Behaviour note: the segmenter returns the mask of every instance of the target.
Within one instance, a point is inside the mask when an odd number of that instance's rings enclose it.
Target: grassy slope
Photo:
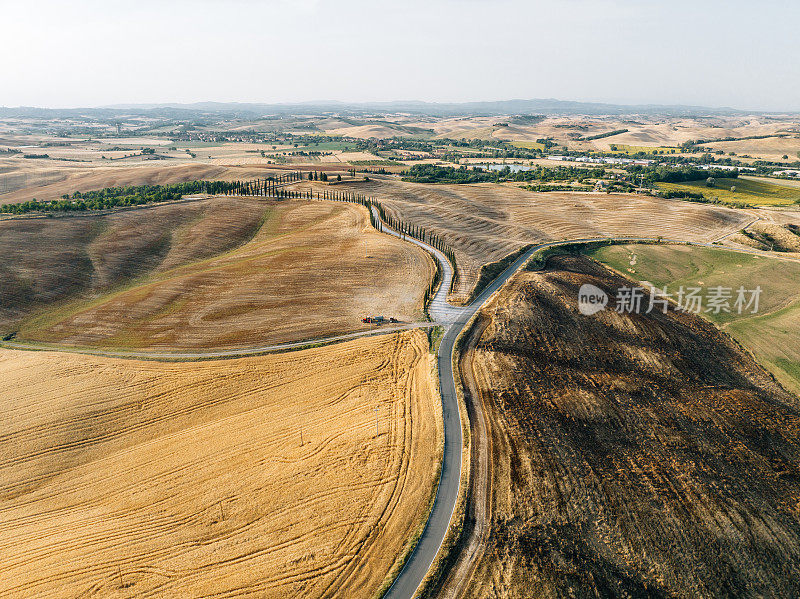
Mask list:
[[[704,313],[705,316],[723,328],[753,353],[758,360],[785,386],[800,394],[800,286],[800,264],[721,250],[680,246],[657,246],[631,245],[603,247],[592,252],[591,256],[619,271],[641,281],[648,281],[660,288],[667,286],[670,293],[674,293],[680,287],[703,286],[706,290],[715,286],[752,289],[759,285],[762,289],[758,314]],[[635,254],[635,265],[630,264]]]
[[[800,190],[766,182],[749,179],[720,178],[716,180],[715,188],[708,188],[705,181],[679,183],[658,183],[659,187],[666,190],[678,190],[702,193],[708,199],[718,198],[724,202],[742,202],[754,205],[776,206],[783,205],[789,205],[800,201]],[[732,186],[736,186],[736,192],[731,191]]]

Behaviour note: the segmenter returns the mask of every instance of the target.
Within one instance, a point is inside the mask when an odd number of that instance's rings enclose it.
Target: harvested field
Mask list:
[[[552,258],[545,272],[523,272],[481,312],[466,354],[475,384],[470,396],[484,407],[490,430],[490,516],[487,540],[467,590],[466,597],[791,597],[800,595],[800,583],[794,574],[800,567],[800,401],[777,385],[748,355],[704,319],[685,313],[618,314],[611,309],[586,317],[576,311],[578,287],[591,282],[613,296],[618,288],[631,284],[583,257]]]
[[[461,278],[452,299],[464,301],[478,280],[481,266],[499,259],[527,244],[553,240],[620,235],[659,236],[689,240],[712,240],[738,229],[753,218],[744,213],[733,209],[635,195],[562,193],[534,193],[511,186],[490,184],[468,185],[430,185],[401,182],[395,179],[379,178],[359,188],[360,192],[380,198],[388,211],[414,224],[438,231],[455,251]]]
[[[0,162],[0,204],[11,204],[24,202],[35,198],[41,201],[59,199],[64,194],[72,195],[76,191],[82,192],[117,186],[142,185],[163,185],[203,179],[212,180],[228,180],[247,179],[266,176],[264,167],[244,165],[232,167],[200,163],[196,164],[145,165],[135,166],[124,165],[114,166],[54,166],[48,161],[33,161],[41,164],[20,164],[18,159],[7,159]]]
[[[727,239],[728,241],[765,251],[773,251],[798,254],[800,250],[800,226],[789,223],[784,225],[766,221],[759,221]]]
[[[187,349],[251,347],[307,339],[372,328],[360,320],[367,314],[380,314],[406,321],[422,320],[423,293],[433,274],[433,262],[423,250],[372,229],[366,209],[358,205],[326,201],[247,200],[260,207],[264,221],[251,228],[250,240],[234,249],[203,257],[209,226],[201,224],[174,230],[171,244],[166,244],[155,267],[121,288],[87,301],[84,297],[41,313],[20,324],[18,339],[49,343],[132,349],[180,348]],[[129,246],[150,221],[143,219],[141,223],[129,223],[129,229],[98,236],[95,243],[104,244],[101,252],[91,246],[87,252],[95,264],[117,263],[121,254],[112,248]],[[220,214],[227,199],[219,198]]]
[[[4,247],[4,259],[0,264],[0,275],[3,281],[0,292],[0,332],[14,331],[20,320],[34,311],[75,296],[85,302],[110,289],[162,267],[175,267],[231,250],[252,237],[268,214],[268,206],[259,201],[241,198],[220,198],[211,200],[190,201],[132,209],[104,215],[70,216],[59,218],[19,218],[0,220],[0,234]]]
[[[156,363],[41,352],[0,351],[4,427],[0,439],[0,589],[2,597],[308,597],[370,597],[376,594],[394,563],[425,518],[440,461],[442,428],[425,333],[412,331],[280,355],[202,363]],[[380,434],[376,437],[376,406]]]
[[[789,161],[795,161],[800,150],[800,136],[794,135],[789,135],[785,137],[772,137],[761,139],[746,139],[724,142],[717,142],[706,144],[709,148],[726,152],[733,152],[777,161],[781,160],[783,155],[789,156]]]

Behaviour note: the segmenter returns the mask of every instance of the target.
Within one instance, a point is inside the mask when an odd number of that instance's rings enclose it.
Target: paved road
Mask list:
[[[533,246],[519,257],[489,285],[466,307],[457,307],[447,304],[446,299],[449,283],[442,285],[434,301],[438,301],[437,320],[448,323],[439,348],[438,366],[442,399],[445,441],[441,476],[433,506],[423,533],[404,567],[384,597],[388,599],[412,599],[437,555],[447,533],[459,493],[462,464],[462,447],[463,443],[462,426],[455,389],[456,382],[453,370],[453,354],[458,336],[472,317],[489,298],[538,251],[546,248],[572,244],[609,241],[609,237],[599,238],[581,238],[543,243]],[[731,250],[751,254],[797,261],[792,258],[776,256],[756,250],[726,248],[710,243],[640,237],[613,237],[614,242],[646,243],[655,241]],[[452,271],[444,255],[426,244],[416,239],[405,237],[411,242],[424,248],[434,254],[445,272]],[[383,231],[395,235],[399,234],[384,224]]]
[[[449,292],[454,274],[450,263],[442,252],[426,243],[412,237],[402,235],[397,231],[381,221],[379,211],[373,205],[372,210],[376,219],[381,222],[382,232],[401,238],[424,249],[433,255],[440,265],[443,273],[442,282],[437,292],[431,302],[429,310],[432,320],[442,324],[450,324],[457,318],[464,307],[453,306],[447,303],[447,296]]]
[[[446,326],[437,357],[442,401],[444,428],[444,453],[440,478],[434,503],[425,528],[414,550],[400,573],[384,597],[388,599],[405,599],[413,597],[438,553],[449,527],[459,493],[462,464],[462,449],[463,443],[462,424],[458,406],[452,360],[457,337],[475,313],[492,294],[519,269],[540,246],[536,246],[523,254],[499,276],[467,307],[458,307],[447,304],[446,299],[452,277],[452,269],[444,254],[424,243],[412,238],[405,239],[430,251],[440,263],[444,273],[443,282],[432,303],[431,314]],[[384,225],[384,231],[398,236],[396,231]]]
[[[194,359],[232,357],[301,348],[314,344],[337,342],[363,336],[421,327],[446,326],[437,357],[442,399],[445,441],[441,474],[434,503],[423,533],[411,555],[385,597],[393,599],[412,599],[437,555],[449,527],[459,492],[462,464],[462,424],[458,407],[452,362],[456,339],[472,317],[489,298],[536,252],[545,248],[569,244],[607,241],[611,238],[582,238],[544,243],[533,246],[519,257],[489,285],[466,307],[451,306],[446,301],[453,275],[452,267],[442,252],[425,243],[411,237],[401,236],[406,240],[425,249],[433,255],[442,267],[443,281],[432,302],[430,312],[435,322],[413,323],[324,338],[252,348],[204,352],[119,352],[74,348],[48,347],[29,343],[3,342],[3,346],[20,349],[48,349],[117,357],[164,359]],[[800,262],[799,260],[754,250],[728,248],[709,243],[639,237],[615,237],[612,241],[636,243],[656,241],[732,250],[745,253]],[[401,237],[397,231],[383,224],[382,229],[385,233]]]

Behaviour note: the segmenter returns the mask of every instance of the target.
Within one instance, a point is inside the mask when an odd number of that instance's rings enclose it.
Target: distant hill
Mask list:
[[[146,104],[115,105],[104,108],[128,110],[174,109],[207,112],[249,113],[256,115],[281,114],[289,113],[298,114],[351,113],[355,114],[376,113],[407,113],[437,116],[458,116],[532,114],[660,114],[692,115],[697,114],[741,114],[745,112],[727,108],[713,108],[697,106],[663,105],[624,105],[567,101],[552,99],[535,99],[529,100],[516,99],[497,101],[454,103],[444,103],[413,101],[403,101],[352,103],[334,101],[270,104],[202,102],[190,104],[167,103],[150,105]]]
[[[487,116],[535,114],[542,115],[619,115],[641,114],[675,116],[755,114],[759,111],[744,111],[735,109],[680,105],[629,105],[568,101],[553,99],[516,99],[499,101],[448,103],[405,101],[350,103],[335,101],[318,101],[298,103],[279,103],[275,104],[203,102],[191,103],[121,104],[98,107],[65,109],[49,109],[32,107],[0,108],[0,117],[47,118],[117,118],[124,115],[141,114],[175,119],[225,116],[239,118],[257,118],[272,115],[317,115],[328,114],[351,115],[402,113],[436,116]]]

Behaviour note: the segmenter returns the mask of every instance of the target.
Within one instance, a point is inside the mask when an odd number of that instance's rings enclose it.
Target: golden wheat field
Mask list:
[[[140,362],[61,353],[0,350],[4,426],[0,440],[0,597],[291,597],[373,597],[426,516],[439,464],[441,421],[432,378],[433,366],[424,332],[405,332],[273,356],[190,363]]]

